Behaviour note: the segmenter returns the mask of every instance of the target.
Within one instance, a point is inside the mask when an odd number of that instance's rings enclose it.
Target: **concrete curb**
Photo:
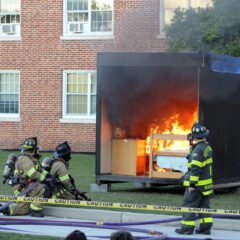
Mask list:
[[[151,221],[156,220],[171,219],[177,216],[165,215],[155,214],[137,213],[125,212],[117,211],[92,209],[76,208],[52,207],[45,207],[45,215],[49,216],[79,219],[90,220],[88,221],[120,222]],[[239,220],[223,219],[214,219],[214,224],[213,229],[218,230],[239,231],[239,226],[240,222]],[[166,226],[180,226],[180,222],[174,222],[170,223],[161,223],[161,225]]]

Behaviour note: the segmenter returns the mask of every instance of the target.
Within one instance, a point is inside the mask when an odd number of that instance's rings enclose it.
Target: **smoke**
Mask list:
[[[160,68],[150,67],[146,68],[134,67],[112,67],[105,70],[103,77],[104,81],[101,82],[101,91],[102,101],[104,105],[107,118],[113,127],[120,127],[125,129],[127,137],[145,138],[147,136],[150,125],[154,124],[159,126],[160,130],[163,130],[166,126],[165,121],[175,114],[179,114],[178,122],[183,125],[189,124],[190,115],[196,110],[197,102],[197,75],[196,70],[192,70],[181,68]]]

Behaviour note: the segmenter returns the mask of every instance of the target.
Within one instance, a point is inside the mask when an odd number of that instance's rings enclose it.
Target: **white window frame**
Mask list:
[[[21,40],[21,0],[20,1],[20,12],[14,12],[8,13],[10,12],[3,13],[5,12],[0,12],[0,18],[2,14],[3,15],[19,15],[20,17],[20,22],[18,23],[13,23],[5,24],[0,23],[0,41],[6,41],[13,40],[17,41]],[[2,30],[3,26],[9,26],[10,29],[12,29],[16,28],[16,32],[15,33],[10,31],[9,33],[2,33]]]
[[[3,121],[20,121],[20,71],[18,70],[0,70],[0,74],[10,73],[14,73],[19,75],[18,82],[19,86],[18,99],[18,113],[15,114],[11,113],[0,113],[0,122]]]
[[[89,31],[85,33],[74,33],[68,32],[68,28],[67,11],[67,0],[63,0],[63,36],[61,36],[61,39],[64,40],[72,40],[83,39],[81,40],[87,39],[85,40],[94,39],[114,39],[114,34],[113,36],[114,30],[114,0],[113,0],[112,19],[112,31],[110,32],[91,32]],[[89,25],[88,28],[89,29],[91,25],[91,4],[92,0],[88,0],[89,2],[88,7],[88,11],[89,15],[88,20]]]
[[[96,71],[94,70],[64,70],[63,73],[63,85],[62,90],[63,88],[62,95],[62,119],[60,119],[60,122],[65,123],[96,123],[96,114],[92,114],[90,113],[91,101],[91,74],[96,73]],[[81,73],[88,74],[88,102],[87,109],[88,107],[87,113],[88,114],[76,115],[67,114],[67,75],[70,73]],[[96,86],[97,84],[97,79],[96,81]],[[96,95],[97,97],[97,93],[96,91]]]
[[[158,38],[165,38],[165,25],[166,27],[165,20],[165,9],[164,4],[165,6],[165,1],[168,1],[166,0],[159,0],[159,8],[160,6],[159,13],[159,33]],[[186,9],[192,8],[191,7],[192,0],[185,0],[186,2],[186,6],[187,4]],[[177,0],[176,0],[176,4],[177,2]]]

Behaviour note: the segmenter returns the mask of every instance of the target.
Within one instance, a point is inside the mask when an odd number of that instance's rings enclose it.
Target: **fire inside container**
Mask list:
[[[219,103],[223,102],[221,94],[224,90],[218,87],[218,78],[226,79],[221,74],[214,74],[206,69],[204,53],[190,54],[143,53],[99,53],[97,60],[98,95],[97,108],[97,161],[96,170],[98,182],[125,182],[129,181],[162,184],[177,184],[179,179],[187,170],[187,161],[186,157],[189,152],[189,143],[186,135],[191,132],[191,127],[195,121],[203,121],[211,133],[209,140],[215,151],[215,156],[223,158],[223,152],[218,150],[221,143],[221,132],[216,136],[212,129],[219,127],[213,114],[212,108],[219,109],[217,118],[219,119],[221,107]],[[216,172],[214,176],[220,179],[223,177],[215,165]],[[240,78],[231,77],[235,80],[236,90]],[[215,95],[211,96],[213,88]],[[222,85],[226,80],[221,80]],[[235,177],[240,177],[234,173]]]

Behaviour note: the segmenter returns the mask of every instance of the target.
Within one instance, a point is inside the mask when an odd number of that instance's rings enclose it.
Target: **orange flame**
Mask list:
[[[193,114],[189,114],[188,117],[188,121],[183,124],[180,124],[180,122],[179,118],[180,114],[175,114],[173,115],[168,119],[164,121],[165,128],[161,133],[159,130],[159,126],[152,125],[149,130],[153,132],[153,133],[170,134],[174,134],[187,135],[190,131],[191,133],[191,127],[194,122],[197,121],[197,109]],[[153,151],[154,150],[159,151],[165,150],[176,151],[184,151],[189,150],[189,145],[188,141],[171,140],[167,140],[157,139],[152,142]],[[148,136],[146,140],[146,152],[150,154],[150,136]]]

